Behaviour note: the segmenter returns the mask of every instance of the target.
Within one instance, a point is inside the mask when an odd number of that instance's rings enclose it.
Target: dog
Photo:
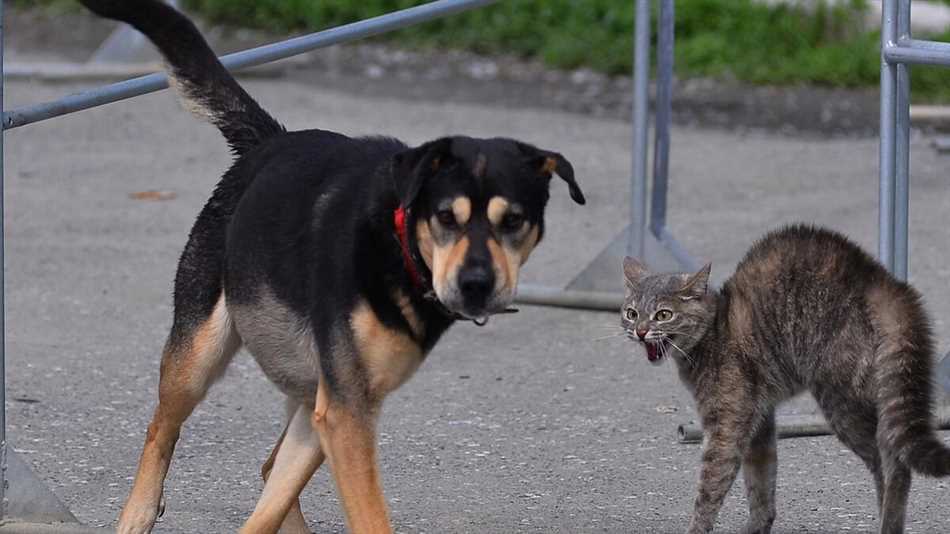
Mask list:
[[[391,532],[375,455],[375,424],[383,399],[411,376],[444,332],[456,321],[469,320],[482,324],[491,315],[507,311],[515,296],[519,270],[544,235],[544,213],[553,174],[566,181],[573,201],[586,203],[570,162],[560,154],[507,138],[442,137],[414,148],[388,136],[355,138],[324,130],[287,131],[245,92],[218,60],[189,18],[156,0],[80,0],[98,15],[132,24],[157,46],[165,59],[170,81],[186,108],[218,127],[236,157],[198,216],[179,261],[174,286],[174,321],[162,355],[158,405],[150,424],[131,493],[117,521],[119,534],[148,533],[163,509],[163,485],[181,426],[242,345],[248,349],[266,375],[287,397],[288,424],[262,469],[265,490],[240,532],[310,533],[299,507],[299,493],[325,459],[329,461],[351,533]]]

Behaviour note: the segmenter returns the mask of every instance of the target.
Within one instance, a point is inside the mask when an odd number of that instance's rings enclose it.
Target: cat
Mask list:
[[[811,391],[835,435],[864,461],[876,481],[881,533],[902,533],[912,471],[939,478],[950,474],[950,451],[935,434],[932,415],[931,367],[934,348],[929,321],[916,290],[890,275],[884,267],[847,238],[833,231],[799,224],[774,231],[755,243],[719,292],[707,290],[710,265],[690,274],[655,274],[634,258],[623,259],[626,294],[620,321],[629,339],[645,344],[647,360],[657,365],[667,358],[674,360],[680,377],[695,398],[704,433],[701,476],[688,533],[710,533],[721,506],[742,465],[750,511],[745,533],[768,534],[775,519],[776,446],[775,405],[804,390]]]

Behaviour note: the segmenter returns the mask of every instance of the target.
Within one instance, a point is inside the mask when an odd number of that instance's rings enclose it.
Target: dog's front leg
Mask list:
[[[363,410],[331,399],[328,392],[322,385],[318,390],[316,406],[313,416],[313,422],[319,433],[321,445],[329,460],[346,516],[349,531],[355,534],[385,534],[391,532],[387,509],[381,487],[379,471],[376,458],[375,416],[378,406]]]
[[[310,406],[300,405],[292,416],[280,444],[262,494],[254,511],[240,531],[244,534],[256,534],[277,532],[292,506],[296,503],[300,493],[325,458],[320,445],[320,440],[311,422]]]

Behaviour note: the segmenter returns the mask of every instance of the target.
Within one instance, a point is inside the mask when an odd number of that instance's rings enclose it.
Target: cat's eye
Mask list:
[[[451,210],[441,210],[436,213],[436,217],[439,222],[443,227],[451,229],[455,227],[457,222],[455,216],[454,212]]]
[[[627,308],[625,311],[625,315],[626,319],[630,321],[634,321],[637,319],[638,315],[637,311],[635,309],[631,308]]]
[[[661,309],[654,314],[654,320],[659,321],[667,321],[673,318],[673,311],[666,309]]]

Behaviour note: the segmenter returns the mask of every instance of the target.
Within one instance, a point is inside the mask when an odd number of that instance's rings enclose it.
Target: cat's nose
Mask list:
[[[649,330],[647,329],[641,329],[639,328],[635,330],[638,337],[639,337],[641,341],[644,340]]]

